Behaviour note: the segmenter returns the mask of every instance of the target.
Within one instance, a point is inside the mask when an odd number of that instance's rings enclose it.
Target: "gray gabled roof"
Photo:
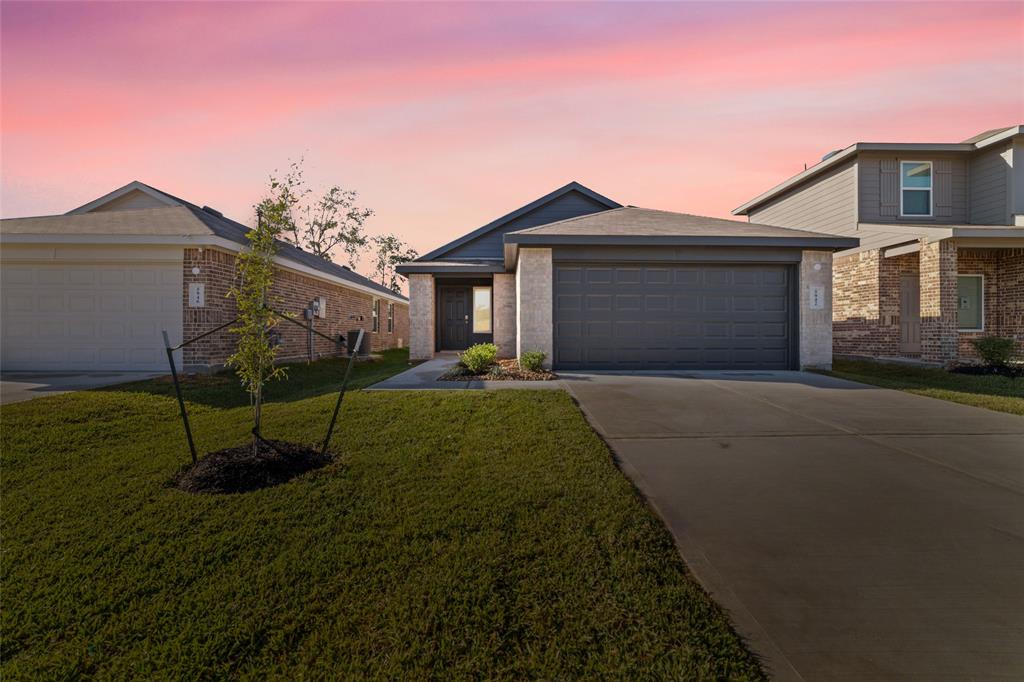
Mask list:
[[[414,262],[432,261],[464,244],[480,237],[564,195],[574,191],[578,192],[589,198],[610,208],[619,208],[620,204],[594,191],[575,181],[573,181],[529,203],[426,254],[418,258]]]
[[[328,261],[312,253],[305,251],[283,241],[277,239],[277,254],[282,257],[304,265],[308,267],[403,300],[409,300],[400,294],[351,270],[345,266]],[[251,231],[249,227],[225,217],[216,215],[205,209],[186,203],[187,208],[216,235],[234,242],[249,245],[247,234]]]
[[[842,249],[855,247],[859,240],[801,230],[668,211],[627,206],[607,211],[581,216],[505,234],[505,243],[522,245],[561,244],[625,245],[640,244],[665,245],[712,245],[783,246]]]
[[[2,231],[6,234],[71,234],[162,237],[200,236],[211,235],[245,246],[250,244],[247,236],[251,229],[247,226],[224,216],[214,209],[200,206],[138,181],[134,181],[123,187],[63,215],[8,219],[2,221]],[[278,239],[278,256],[317,271],[403,301],[408,299],[386,287],[343,266],[326,260]],[[139,189],[158,196],[169,204],[165,207],[117,211],[93,212],[93,208],[132,189]]]

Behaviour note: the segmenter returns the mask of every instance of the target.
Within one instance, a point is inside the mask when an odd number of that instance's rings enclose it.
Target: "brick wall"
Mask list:
[[[946,363],[956,360],[958,352],[957,309],[957,248],[952,240],[948,239],[922,245],[919,255],[921,305],[921,359],[929,362]]]
[[[970,341],[986,335],[995,335],[1015,339],[1019,351],[1024,353],[1024,249],[986,249],[962,248],[957,251],[958,275],[979,274],[984,276],[984,330],[980,332],[958,332],[959,355],[963,360],[978,359],[978,354]]]
[[[1014,338],[1020,352],[1024,354],[1024,249],[993,249],[957,248],[952,240],[923,245],[920,252],[885,259],[877,250],[834,259],[834,350],[836,354],[881,357],[896,357],[904,354],[900,352],[900,278],[905,275],[919,275],[921,290],[921,360],[941,363],[978,358],[971,340],[988,334]],[[983,332],[959,332],[957,321],[957,275],[984,274],[985,328]]]
[[[809,368],[830,369],[832,365],[832,294],[831,290],[832,274],[832,253],[820,251],[803,251],[800,266],[800,308],[799,365],[801,369]],[[814,287],[819,287],[824,297],[819,308],[815,309],[811,308],[811,294]]]
[[[409,295],[411,306],[410,315],[410,359],[417,360],[425,360],[434,357],[435,341],[435,288],[433,275],[427,274],[409,274]]]
[[[872,250],[833,259],[833,352],[838,355],[882,355],[886,353],[886,333],[880,326],[879,291],[880,251]]]
[[[395,303],[393,329],[389,334],[387,325],[388,299],[380,299],[380,332],[371,333],[373,295],[282,269],[276,269],[272,294],[274,307],[282,312],[294,314],[299,321],[305,323],[302,312],[316,296],[326,297],[326,318],[315,318],[314,329],[332,337],[359,328],[366,330],[365,342],[374,351],[407,345],[409,338],[409,317],[407,304]],[[236,315],[236,305],[226,295],[236,276],[234,254],[210,248],[204,249],[185,249],[183,297],[184,301],[183,330],[185,338],[191,338],[230,321]],[[225,329],[183,349],[183,364],[187,367],[214,367],[222,365],[235,348],[235,335]],[[308,358],[307,331],[289,322],[282,321],[276,326],[283,341],[277,357],[282,360]],[[189,283],[202,282],[205,286],[205,307],[189,308],[188,293]],[[336,345],[314,335],[315,352],[319,355],[330,355],[337,351]],[[193,274],[193,268],[198,268],[198,274]]]
[[[515,274],[494,274],[493,279],[493,318],[494,322],[493,339],[498,348],[499,357],[508,358],[516,356],[516,299]]]
[[[1001,325],[1001,334],[1013,337],[1016,341],[1018,352],[1024,355],[1024,248],[1001,250],[1000,255],[1000,280],[999,285],[1000,297],[1000,305],[1002,310]]]
[[[526,351],[542,351],[548,355],[544,365],[550,368],[553,355],[553,269],[552,250],[548,248],[520,248],[516,274],[517,348],[516,353],[517,357]]]

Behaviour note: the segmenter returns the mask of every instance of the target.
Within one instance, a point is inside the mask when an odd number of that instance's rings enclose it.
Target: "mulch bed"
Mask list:
[[[333,461],[330,455],[322,455],[318,450],[308,446],[273,440],[262,442],[254,457],[250,443],[207,454],[196,463],[180,470],[169,484],[186,492],[200,494],[223,494],[247,492],[280,484],[302,474],[325,466]]]
[[[437,381],[468,381],[472,380],[495,381],[547,381],[559,379],[556,374],[547,370],[535,371],[529,371],[520,367],[516,359],[503,359],[496,362],[496,366],[501,368],[500,373],[471,374],[464,366],[459,365],[439,377]]]
[[[960,365],[949,370],[954,373],[972,375],[1001,375],[1012,379],[1024,377],[1024,366],[1018,365],[1004,366],[966,365]]]

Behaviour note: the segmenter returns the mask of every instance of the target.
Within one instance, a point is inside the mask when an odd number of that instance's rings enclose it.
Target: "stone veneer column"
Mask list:
[[[495,274],[493,278],[493,339],[498,348],[498,356],[502,358],[516,357],[517,340],[516,333],[516,276],[512,274]]]
[[[959,334],[957,328],[957,250],[954,240],[947,239],[936,242],[922,244],[919,256],[920,279],[921,359],[944,364],[955,360],[958,355]]]
[[[832,253],[821,251],[803,251],[800,265],[799,322],[799,365],[801,369],[830,369],[832,364]],[[812,287],[820,287],[823,298],[821,309],[811,309]]]
[[[409,343],[411,360],[424,360],[433,358],[435,345],[435,299],[434,276],[427,274],[411,274],[407,277],[409,281],[409,297],[410,301],[409,312]]]
[[[531,351],[542,351],[548,355],[544,365],[550,368],[553,358],[553,329],[552,325],[553,305],[553,271],[552,252],[550,248],[520,248],[516,273],[516,355]]]

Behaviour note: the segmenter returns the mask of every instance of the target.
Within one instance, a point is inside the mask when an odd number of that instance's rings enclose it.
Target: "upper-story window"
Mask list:
[[[900,163],[901,169],[901,215],[911,217],[915,216],[928,217],[932,216],[932,162],[905,161]]]

